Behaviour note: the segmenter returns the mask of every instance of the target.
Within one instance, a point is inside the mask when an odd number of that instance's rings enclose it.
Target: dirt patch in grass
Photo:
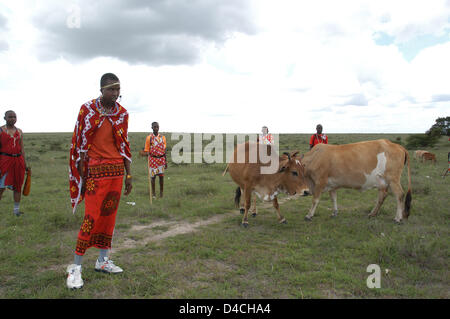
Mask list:
[[[238,210],[235,211],[219,214],[210,218],[191,223],[186,221],[179,222],[173,221],[158,221],[145,225],[134,225],[120,236],[122,238],[115,241],[114,246],[111,251],[113,253],[117,252],[121,250],[135,248],[139,246],[144,246],[150,242],[158,242],[167,238],[183,234],[192,233],[198,231],[203,226],[218,223],[229,217],[236,217]],[[274,206],[271,202],[262,202],[258,200],[257,205],[259,209],[268,209]],[[299,195],[279,199],[280,206],[284,202],[289,200],[296,199]],[[139,237],[139,241],[130,238],[133,233],[133,237]]]
[[[185,222],[163,221],[159,221],[146,225],[138,225],[132,226],[128,233],[137,233],[142,238],[138,241],[128,238],[126,238],[128,234],[124,234],[125,239],[115,243],[115,247],[112,248],[112,253],[125,249],[135,248],[139,246],[144,246],[150,242],[157,242],[169,237],[176,236],[182,234],[190,233],[198,231],[200,227],[205,226],[219,222],[228,217],[237,215],[235,211],[229,213],[221,214],[205,220],[201,220],[193,223]],[[167,231],[160,232],[161,227],[168,227]],[[154,229],[158,227],[159,233],[155,233]]]

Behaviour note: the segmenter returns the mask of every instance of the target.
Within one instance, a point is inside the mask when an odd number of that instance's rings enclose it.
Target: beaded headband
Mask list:
[[[120,85],[120,82],[116,82],[109,84],[102,87],[100,88],[103,89],[113,86],[118,85]]]

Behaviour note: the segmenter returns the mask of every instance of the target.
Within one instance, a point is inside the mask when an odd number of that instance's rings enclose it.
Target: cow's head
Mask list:
[[[282,179],[281,185],[286,192],[290,195],[294,195],[298,193],[304,196],[308,194],[308,188],[305,181],[304,176],[304,167],[301,162],[301,158],[302,157],[298,156],[299,150],[291,153],[285,152],[280,158],[278,174],[283,174]]]

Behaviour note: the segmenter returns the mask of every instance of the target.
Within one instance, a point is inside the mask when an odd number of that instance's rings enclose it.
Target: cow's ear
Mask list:
[[[285,171],[286,169],[286,167],[285,166],[281,166],[278,172],[280,173]]]
[[[288,152],[284,152],[283,155],[286,155],[289,161],[291,160],[291,156]]]
[[[295,157],[300,151],[293,151],[295,152],[291,153],[291,157]]]

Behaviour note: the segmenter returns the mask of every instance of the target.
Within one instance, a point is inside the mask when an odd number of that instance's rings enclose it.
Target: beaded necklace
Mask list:
[[[100,114],[100,116],[112,116],[118,114],[119,110],[119,108],[117,103],[116,101],[114,107],[110,109],[106,109],[102,104],[101,101],[101,97],[100,97],[96,99],[96,107]]]

